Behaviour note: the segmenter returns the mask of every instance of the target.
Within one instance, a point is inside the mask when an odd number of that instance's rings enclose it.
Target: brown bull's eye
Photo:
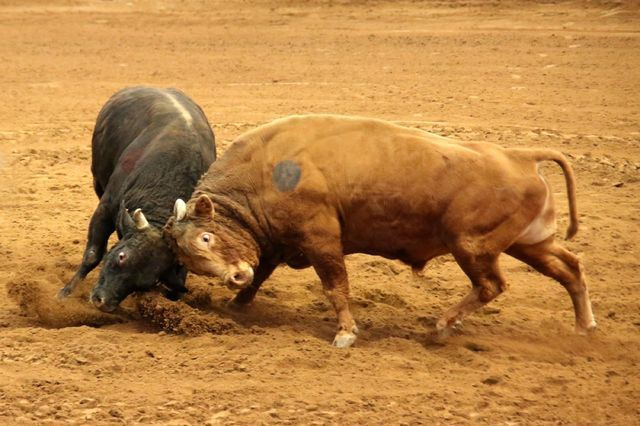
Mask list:
[[[208,234],[203,234],[202,239],[205,243],[209,243],[211,238],[212,237]]]
[[[126,258],[126,254],[124,252],[120,252],[118,255],[118,261],[121,266],[124,262]]]

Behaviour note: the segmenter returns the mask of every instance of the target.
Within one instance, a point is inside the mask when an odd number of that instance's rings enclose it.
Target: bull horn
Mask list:
[[[139,208],[134,211],[133,216],[134,221],[135,225],[138,230],[142,230],[150,226],[147,220],[142,212],[140,208]]]
[[[186,215],[186,206],[185,202],[181,199],[177,199],[174,205],[174,211],[173,209],[174,217],[175,215],[177,221],[181,221]]]

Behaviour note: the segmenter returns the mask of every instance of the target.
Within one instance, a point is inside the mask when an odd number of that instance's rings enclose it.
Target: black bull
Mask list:
[[[116,230],[120,241],[107,253],[105,262],[91,296],[93,303],[102,310],[111,311],[131,292],[148,290],[160,281],[169,289],[169,297],[177,297],[185,291],[186,270],[178,264],[170,248],[163,239],[161,229],[171,214],[175,198],[188,198],[199,179],[216,157],[214,134],[201,108],[183,93],[175,89],[163,89],[135,87],[121,90],[112,96],[99,113],[92,138],[92,172],[95,191],[100,200],[90,222],[87,242],[81,265],[69,283],[60,290],[59,297],[66,297],[100,262],[105,254],[109,237]]]

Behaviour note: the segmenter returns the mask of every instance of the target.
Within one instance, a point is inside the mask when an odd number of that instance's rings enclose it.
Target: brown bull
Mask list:
[[[499,295],[507,286],[497,264],[502,251],[524,262],[561,283],[570,294],[575,311],[577,332],[584,333],[596,326],[579,258],[553,240],[556,227],[552,191],[538,171],[539,161],[555,161],[564,171],[569,201],[570,223],[566,237],[570,238],[578,231],[575,184],[571,167],[560,152],[544,149],[506,149],[489,143],[457,142],[428,133],[377,120],[324,115],[291,116],[265,125],[240,136],[200,182],[188,204],[178,200],[165,230],[174,241],[179,259],[194,273],[222,277],[227,284],[241,288],[234,302],[247,304],[278,264],[286,263],[294,267],[313,266],[322,281],[324,291],[337,312],[339,328],[333,344],[348,347],[356,340],[357,328],[348,307],[349,287],[343,256],[352,253],[365,253],[402,261],[418,271],[436,256],[451,253],[472,282],[471,292],[437,321],[437,331],[446,335],[452,326]]]

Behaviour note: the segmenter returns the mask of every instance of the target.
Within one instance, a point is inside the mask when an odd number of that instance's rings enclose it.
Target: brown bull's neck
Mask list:
[[[239,201],[231,197],[223,195],[209,195],[214,204],[216,218],[216,222],[223,226],[243,240],[251,249],[255,251],[257,258],[260,258],[262,252],[269,249],[271,245],[267,236],[253,212],[250,206]]]

